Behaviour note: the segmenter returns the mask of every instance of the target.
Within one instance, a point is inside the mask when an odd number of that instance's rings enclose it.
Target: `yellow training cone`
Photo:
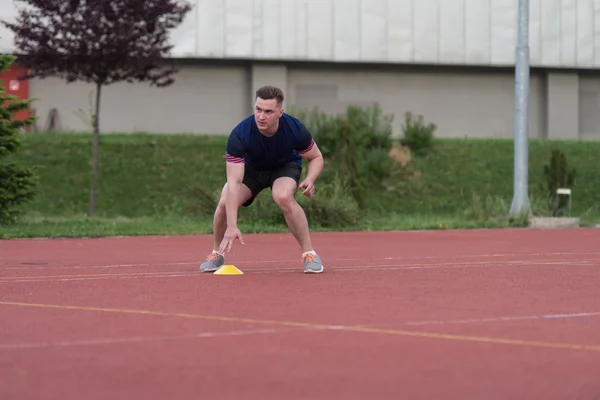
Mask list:
[[[214,274],[219,275],[240,275],[244,273],[233,265],[224,265],[217,269],[214,273]]]

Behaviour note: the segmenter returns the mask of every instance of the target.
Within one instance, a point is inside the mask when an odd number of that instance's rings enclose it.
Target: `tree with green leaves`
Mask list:
[[[33,116],[23,120],[16,119],[16,113],[28,109],[31,99],[19,99],[15,96],[7,94],[5,87],[5,82],[0,81],[0,226],[15,222],[20,212],[20,206],[34,197],[35,177],[32,170],[20,167],[10,156],[16,153],[21,144],[19,135],[23,128],[32,124],[34,120]],[[7,72],[17,57],[10,55],[0,55],[0,72]]]
[[[26,6],[19,8],[15,22],[2,21],[4,25],[13,31],[20,64],[32,70],[24,79],[33,78],[59,77],[69,82],[82,81],[94,84],[96,90],[94,111],[92,116],[93,134],[93,172],[88,215],[93,216],[95,212],[95,198],[98,182],[101,90],[103,86],[119,82],[148,82],[151,86],[164,87],[173,83],[176,70],[165,62],[173,46],[168,42],[170,31],[180,25],[192,6],[184,1],[172,0],[16,0]]]

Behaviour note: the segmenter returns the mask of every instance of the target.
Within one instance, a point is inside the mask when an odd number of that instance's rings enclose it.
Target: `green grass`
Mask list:
[[[91,134],[67,133],[25,134],[17,159],[25,166],[34,167],[39,178],[36,198],[24,207],[25,215],[17,225],[0,228],[0,237],[50,237],[211,233],[212,212],[225,178],[224,154],[227,136],[126,134],[101,135],[100,177],[95,218],[85,218],[88,206],[91,171]],[[424,157],[415,157],[407,168],[396,168],[391,178],[369,189],[366,201],[369,210],[361,213],[332,182],[328,162],[322,179],[318,182],[319,196],[313,201],[301,199],[309,215],[312,230],[362,230],[439,229],[524,226],[526,221],[512,220],[507,216],[513,192],[513,144],[512,140],[437,139],[433,150]],[[584,225],[600,224],[600,174],[596,157],[600,152],[600,142],[547,141],[531,140],[529,147],[530,194],[534,213],[547,216],[551,213],[544,200],[542,167],[549,161],[551,148],[559,148],[566,154],[569,165],[578,171],[573,197],[573,215],[581,218]],[[266,190],[251,208],[240,210],[240,226],[244,232],[282,232],[288,229]],[[352,220],[343,225],[328,217],[324,210],[334,211],[343,206],[349,210]]]
[[[194,194],[198,188],[209,188],[214,191],[222,183],[225,170],[223,160],[224,142],[222,137],[182,135],[175,136],[134,134],[130,135],[101,135],[100,174],[97,201],[98,216],[110,218],[123,216],[130,217],[154,216],[166,214],[193,215],[198,204]],[[91,181],[91,134],[57,134],[29,134],[24,141],[19,156],[24,165],[35,167],[41,181],[36,199],[28,206],[28,210],[47,216],[62,216],[87,212],[89,197],[89,185]]]
[[[169,216],[139,217],[130,219],[93,217],[89,218],[84,215],[63,217],[37,217],[27,216],[19,224],[2,228],[0,239],[45,237],[50,238],[122,236],[143,235],[167,235],[208,234],[212,232],[211,221],[207,219],[201,220],[195,220],[185,217]],[[376,216],[368,218],[351,227],[324,227],[318,224],[312,227],[312,231],[357,231],[422,230],[426,229],[433,230],[468,228],[500,228],[512,226],[517,227],[523,225],[518,221],[507,223],[504,219],[482,221],[468,220],[446,216],[389,214],[385,216]],[[266,223],[259,221],[244,221],[239,224],[242,233],[253,233],[257,232],[270,233],[287,232],[287,227],[281,223]]]
[[[509,140],[458,139],[439,141],[434,151],[423,158],[414,160],[414,169],[423,173],[417,184],[405,184],[406,206],[409,211],[421,210],[425,207],[433,211],[447,213],[462,209],[473,196],[497,198],[504,198],[510,206],[513,190],[513,142]],[[584,142],[531,140],[529,146],[529,181],[530,197],[535,199],[542,198],[545,194],[542,188],[544,183],[543,166],[549,162],[550,155],[552,148],[559,148],[565,153],[570,167],[574,167],[578,174],[573,196],[573,212],[578,216],[600,206],[600,173],[598,168],[597,157],[600,151],[600,142]],[[547,213],[541,203],[536,205],[534,212]]]

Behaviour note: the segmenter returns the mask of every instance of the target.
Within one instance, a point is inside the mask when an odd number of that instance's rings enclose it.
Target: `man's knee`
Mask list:
[[[284,211],[291,208],[295,202],[294,194],[287,191],[281,191],[279,192],[274,192],[273,195],[273,199],[276,204]]]
[[[295,192],[297,188],[297,182],[293,178],[287,177],[282,177],[275,180],[273,184],[272,191],[272,196],[274,201],[284,212],[291,209],[296,202],[295,197]]]

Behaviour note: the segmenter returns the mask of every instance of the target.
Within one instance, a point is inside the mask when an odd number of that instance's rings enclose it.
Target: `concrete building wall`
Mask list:
[[[138,83],[132,84],[122,83],[105,86],[102,91],[101,112],[101,131],[106,132],[192,133],[219,133],[230,130],[238,121],[241,116],[251,112],[248,69],[245,65],[196,66],[181,66],[174,84],[166,88],[157,88]],[[90,116],[90,96],[94,96],[95,88],[93,84],[75,83],[68,84],[56,78],[32,79],[30,83],[31,97],[39,99],[34,102],[33,106],[38,116],[37,129],[45,130],[49,123],[49,116],[54,108],[57,112],[59,122],[55,130],[82,131],[90,129],[77,114],[79,110]]]
[[[576,72],[551,72],[547,74],[547,125],[548,129],[547,134],[548,138],[555,139],[579,139],[580,135],[579,102],[580,87],[579,86],[579,76]]]
[[[489,66],[513,66],[517,36],[518,0],[226,0],[191,0],[195,10],[173,34],[174,57],[301,61],[362,62],[417,64]],[[531,64],[535,66],[565,68],[594,68],[600,66],[600,8],[597,0],[529,0]]]
[[[592,71],[579,74],[578,109],[579,130],[581,139],[596,140],[600,140],[600,71]]]
[[[440,137],[467,137],[509,138],[513,136],[514,94],[514,77],[508,72],[475,72],[468,70],[430,70],[379,68],[375,69],[357,68],[313,68],[291,67],[289,71],[288,87],[290,99],[295,107],[310,108],[317,106],[329,113],[342,113],[348,105],[355,104],[366,106],[378,103],[384,111],[395,115],[394,130],[400,135],[405,111],[423,115],[426,121],[437,124],[436,135]],[[531,79],[530,118],[529,131],[531,137],[540,138],[544,136],[544,78],[534,74]]]
[[[104,132],[208,133],[227,134],[235,124],[252,112],[254,92],[260,85],[271,84],[282,87],[286,94],[286,109],[311,109],[316,107],[329,114],[343,113],[348,105],[368,106],[378,103],[385,113],[393,114],[395,134],[401,134],[404,112],[422,114],[426,121],[437,124],[437,137],[477,137],[512,138],[514,127],[514,72],[510,69],[418,67],[379,65],[316,63],[207,62],[190,61],[180,67],[175,84],[167,88],[152,88],[144,84],[116,84],[104,88],[101,109],[101,127]],[[529,137],[536,138],[600,140],[600,73],[591,72],[532,70],[529,105]],[[95,89],[92,85],[79,83],[67,84],[57,79],[35,79],[30,82],[32,97],[37,98],[34,105],[39,118],[37,129],[46,130],[50,113],[54,108],[58,113],[57,130],[89,130],[77,113],[79,109],[89,115],[90,97]]]

